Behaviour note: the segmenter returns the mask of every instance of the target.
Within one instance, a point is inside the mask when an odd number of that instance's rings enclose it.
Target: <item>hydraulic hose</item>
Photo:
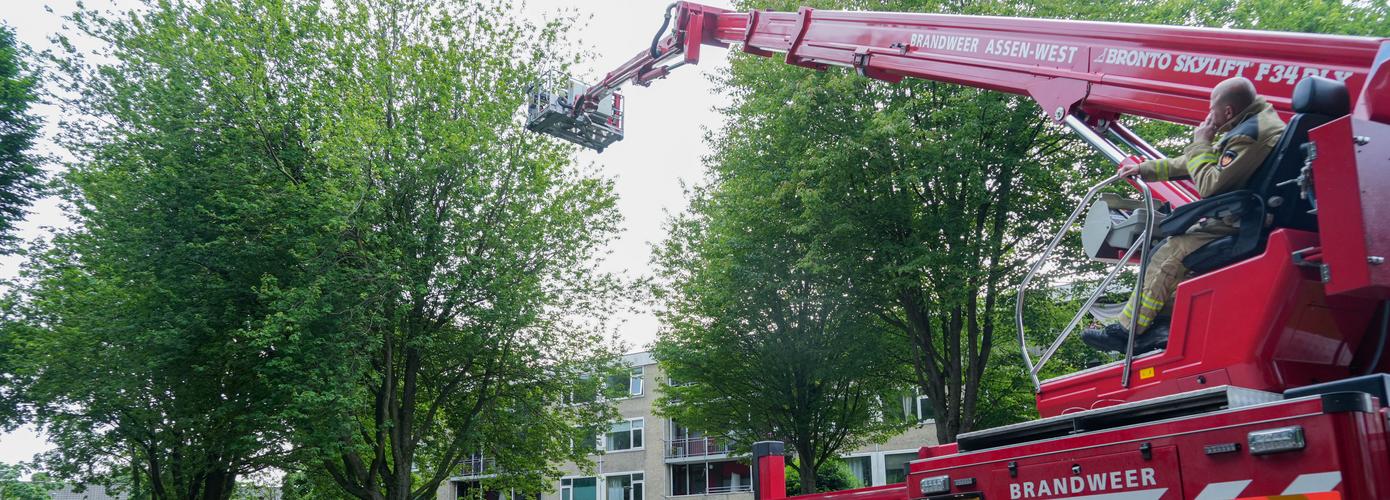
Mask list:
[[[1382,308],[1380,319],[1379,337],[1377,340],[1374,352],[1368,365],[1366,366],[1364,374],[1368,375],[1375,372],[1380,363],[1387,342],[1387,331],[1390,330],[1390,300],[1386,300]]]
[[[666,9],[663,21],[660,28],[654,36],[652,40],[649,53],[653,59],[659,58],[661,54],[658,48],[659,41],[669,26],[674,10],[677,6],[677,2],[672,2]]]

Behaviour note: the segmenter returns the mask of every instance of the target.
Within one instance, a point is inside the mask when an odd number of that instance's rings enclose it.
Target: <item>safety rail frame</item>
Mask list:
[[[1145,279],[1150,258],[1155,221],[1155,207],[1152,190],[1146,182],[1134,178],[1131,183],[1143,194],[1145,214],[1144,229],[1139,236],[1091,293],[1083,305],[1058,336],[1039,357],[1035,365],[1030,354],[1023,319],[1024,304],[1027,288],[1037,273],[1050,257],[1080,215],[1104,188],[1125,177],[1116,174],[1092,186],[1058,230],[1042,253],[1031,266],[1016,290],[1015,320],[1022,356],[1035,390],[1041,392],[1041,382],[1038,375],[1045,365],[1080,323],[1101,294],[1133,256],[1135,251],[1139,250],[1139,268],[1135,286],[1131,292],[1131,301],[1137,301]],[[1093,148],[1117,164],[1122,164],[1131,159],[1116,144],[1107,139],[1086,123],[1084,117],[1069,113],[1062,122]],[[1143,157],[1156,159],[1164,157],[1158,150],[1118,122],[1103,122],[1104,129]],[[1123,387],[1129,388],[1139,316],[1135,313],[1130,322],[1121,382]]]

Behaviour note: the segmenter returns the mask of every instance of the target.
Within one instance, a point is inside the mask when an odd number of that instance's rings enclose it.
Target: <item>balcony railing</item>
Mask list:
[[[496,473],[496,466],[495,459],[482,457],[477,455],[474,455],[464,459],[460,463],[460,476],[479,476]]]
[[[731,444],[720,439],[712,437],[696,437],[669,441],[666,452],[666,458],[676,458],[699,457],[714,455],[728,454],[732,448]]]
[[[726,494],[744,492],[752,492],[751,482],[750,484],[742,484],[727,486],[708,487],[706,494]]]

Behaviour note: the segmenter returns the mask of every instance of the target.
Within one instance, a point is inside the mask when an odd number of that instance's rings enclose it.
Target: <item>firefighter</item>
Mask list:
[[[1201,196],[1205,198],[1240,189],[1264,161],[1283,133],[1285,125],[1271,105],[1258,95],[1251,81],[1240,76],[1221,81],[1212,91],[1209,116],[1194,130],[1192,141],[1181,156],[1120,166],[1119,173],[1126,177],[1137,174],[1145,181],[1163,181],[1184,177],[1192,178]],[[1159,244],[1152,256],[1140,293],[1132,297],[1122,311],[1119,322],[1082,331],[1081,338],[1086,344],[1099,350],[1123,352],[1128,341],[1129,327],[1137,316],[1136,354],[1166,347],[1168,328],[1149,328],[1159,314],[1172,299],[1177,286],[1188,274],[1182,259],[1210,241],[1237,232],[1235,217],[1222,219],[1207,219]],[[1217,134],[1224,134],[1219,142],[1212,143]]]

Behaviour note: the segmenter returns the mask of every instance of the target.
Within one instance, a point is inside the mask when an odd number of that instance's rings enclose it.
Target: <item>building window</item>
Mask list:
[[[634,367],[627,371],[610,375],[606,378],[605,393],[611,397],[616,398],[636,397],[643,395],[643,383],[644,367]]]
[[[643,447],[643,436],[644,418],[638,418],[621,421],[615,424],[605,436],[604,443],[604,449],[611,452],[640,449]]]
[[[872,457],[868,456],[857,456],[855,457],[847,457],[844,459],[854,476],[859,479],[861,486],[869,486],[873,485],[872,474]]]
[[[707,494],[720,494],[751,491],[751,471],[749,466],[736,461],[709,462]]]
[[[575,478],[562,478],[560,490],[561,496],[561,500],[597,500],[597,481],[595,477],[579,477]]]
[[[630,473],[626,474],[611,475],[605,477],[606,500],[643,500],[644,496],[644,473]]]
[[[927,396],[923,395],[916,396],[916,416],[919,422],[934,421],[934,412],[930,401]]]
[[[590,375],[584,374],[579,376],[577,387],[564,395],[564,402],[567,404],[583,404],[595,402],[598,398],[599,387],[597,387],[597,381]]]
[[[925,422],[934,420],[933,410],[928,396],[918,394],[914,389],[902,395],[901,400],[902,414],[907,421]]]
[[[480,481],[464,481],[462,482],[457,482],[456,497],[459,500],[539,500],[541,496],[537,493],[528,495],[515,490],[508,490],[505,496],[502,491],[490,489],[484,489]]]
[[[686,495],[702,495],[706,493],[707,487],[707,464],[700,463],[696,464],[676,464],[670,466],[671,495],[675,496]]]
[[[705,433],[698,430],[694,430],[682,425],[671,419],[670,424],[672,441],[680,441],[690,439],[702,439],[705,437]]]
[[[740,492],[748,492],[752,490],[752,480],[750,467],[735,460],[714,462],[685,464],[672,464],[668,466],[671,496],[724,494]]]
[[[599,440],[598,433],[593,431],[581,428],[576,428],[570,439],[571,448],[577,452],[589,454],[596,450],[603,450],[603,442]]]
[[[906,481],[906,467],[909,462],[917,458],[917,452],[907,452],[901,453],[886,454],[884,457],[886,484],[902,483]]]

